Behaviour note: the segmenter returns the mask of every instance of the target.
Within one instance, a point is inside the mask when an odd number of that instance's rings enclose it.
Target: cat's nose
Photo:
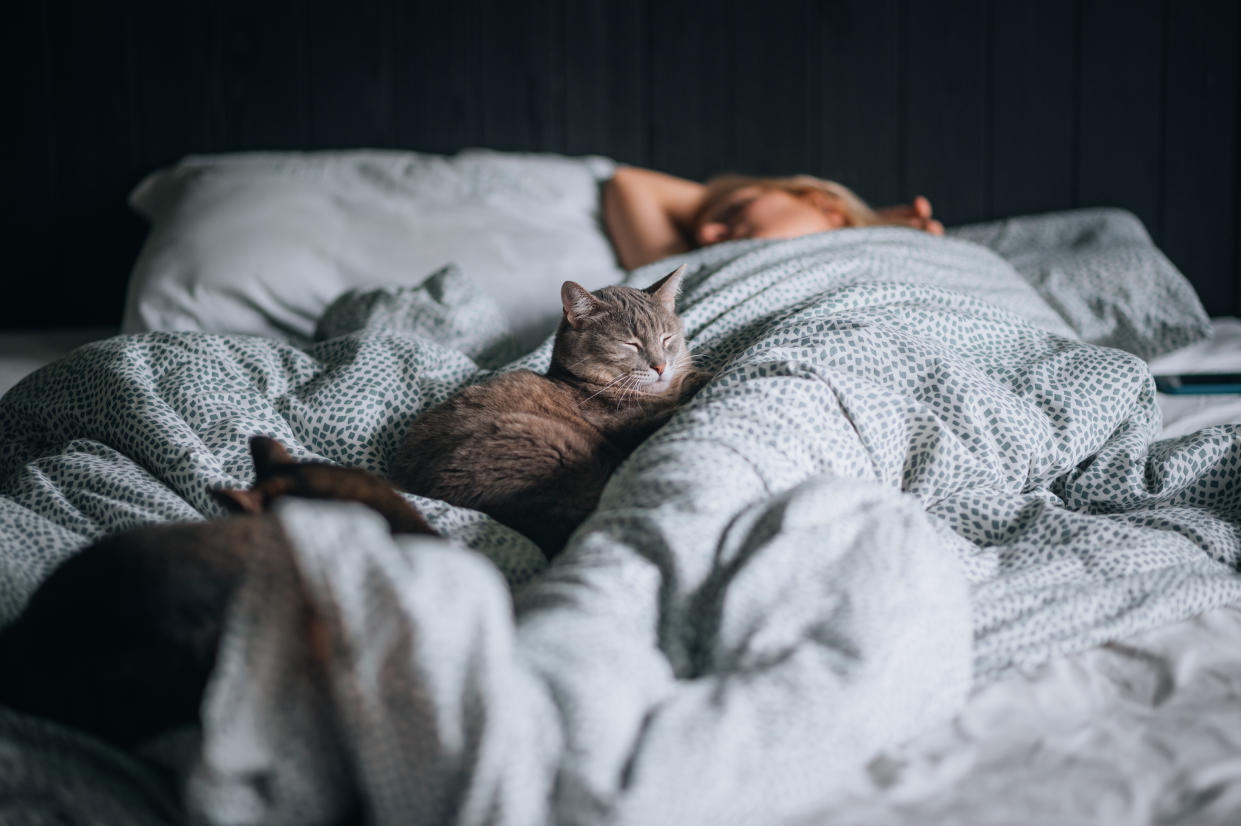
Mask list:
[[[656,364],[651,367],[658,373],[661,377],[666,367],[666,363]]]

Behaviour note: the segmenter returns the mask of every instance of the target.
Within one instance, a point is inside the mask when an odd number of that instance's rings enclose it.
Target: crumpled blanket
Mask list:
[[[693,348],[715,379],[622,466],[562,557],[542,573],[527,541],[482,516],[413,498],[452,541],[394,541],[358,507],[290,503],[279,512],[296,549],[291,559],[263,560],[239,596],[207,701],[203,739],[187,784],[190,808],[209,823],[329,822],[358,807],[375,823],[769,823],[830,807],[834,786],[876,752],[953,713],[973,681],[1241,599],[1241,428],[1219,428],[1156,443],[1159,419],[1148,369],[1134,355],[1081,342],[1004,259],[975,244],[882,227],[786,241],[721,244],[689,254],[682,313]],[[357,331],[301,350],[259,339],[164,333],[110,340],[39,372],[0,401],[0,526],[5,546],[0,608],[11,615],[51,563],[95,534],[143,521],[212,513],[203,487],[247,481],[245,437],[265,431],[301,454],[384,471],[411,416],[483,373],[466,343],[450,348],[419,335],[416,324],[389,333],[363,322]],[[414,314],[455,312],[412,291]],[[668,260],[631,276],[643,285],[680,262]],[[546,366],[547,345],[510,366]],[[434,296],[457,296],[468,313],[468,290],[434,290]]]

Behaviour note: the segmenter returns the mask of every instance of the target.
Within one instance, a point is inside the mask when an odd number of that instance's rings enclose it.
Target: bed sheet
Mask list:
[[[846,803],[804,821],[810,823],[904,826],[927,823],[1089,825],[1178,823],[1218,826],[1241,823],[1241,607],[1229,606],[1018,672],[975,691],[955,719],[874,759]],[[1151,361],[1155,373],[1241,371],[1241,319],[1213,318],[1212,337]],[[1209,395],[1183,397],[1158,394],[1167,439],[1213,425],[1241,422],[1241,397]]]
[[[1241,372],[1241,319],[1233,317],[1212,318],[1212,337],[1151,361],[1152,373],[1167,374],[1213,372]],[[1170,395],[1160,393],[1158,399],[1164,419],[1163,437],[1180,436],[1210,425],[1241,421],[1241,394]]]
[[[1015,673],[976,689],[957,716],[873,759],[831,808],[797,820],[806,823],[899,825],[927,822],[1053,824],[1175,823],[1232,825],[1241,819],[1241,608],[1226,607]],[[93,791],[82,789],[77,804],[96,813],[113,809],[128,822],[141,822],[148,808],[153,822],[165,822],[176,805],[166,790],[143,775],[145,770],[116,755],[102,756],[69,735],[34,728],[32,751],[60,766],[77,759],[82,748],[101,758],[90,770],[101,785]],[[27,374],[88,341],[104,338],[113,330],[98,329],[0,335],[0,395]],[[1212,337],[1151,361],[1155,372],[1241,370],[1241,319],[1214,318]],[[1241,398],[1224,396],[1173,397],[1159,394],[1164,438],[1185,435],[1204,426],[1241,421]],[[9,723],[10,734],[24,723]]]
[[[543,806],[571,820],[645,823],[674,806],[692,822],[801,816],[833,799],[859,753],[898,754],[909,733],[956,709],[971,669],[981,685],[1064,654],[1235,599],[1235,502],[1210,483],[1236,474],[1236,429],[1151,445],[1160,421],[1147,371],[1133,355],[1079,343],[1036,322],[1061,326],[1002,259],[977,246],[893,228],[778,242],[745,242],[691,253],[684,314],[693,345],[721,375],[626,464],[564,558],[519,594],[517,628],[493,569],[443,549],[409,557],[357,513],[288,511],[303,578],[275,571],[235,615],[216,681],[196,799],[280,806],[284,778],[299,788],[333,788],[342,751],[357,760],[359,789],[395,822],[409,822],[405,788],[452,811],[500,811],[508,822],[537,823]],[[10,613],[21,599],[21,566],[72,551],[86,537],[132,523],[211,512],[205,485],[246,482],[246,436],[269,431],[299,453],[382,471],[405,419],[477,374],[467,344],[446,348],[412,331],[361,330],[302,350],[265,339],[160,333],[101,342],[33,378],[3,400],[6,537],[27,541],[6,574],[3,607]],[[299,673],[275,654],[294,652],[300,599],[340,621],[342,661],[332,663],[329,723],[268,678]],[[346,656],[404,632],[416,635],[430,660],[364,662],[412,688],[381,697]],[[427,514],[438,527],[484,553],[515,549],[512,533],[440,508]],[[295,731],[335,732],[324,762],[287,738]],[[515,366],[545,367],[547,344]],[[402,742],[445,750],[413,760]]]
[[[117,332],[113,327],[99,327],[41,332],[0,333],[0,396],[27,375],[67,354],[83,344],[105,338]],[[1212,336],[1208,339],[1180,349],[1151,361],[1152,373],[1164,373],[1219,371],[1241,372],[1241,319],[1233,317],[1212,318]],[[1241,396],[1221,395],[1177,396],[1158,394],[1157,400],[1163,415],[1163,437],[1180,436],[1211,425],[1241,422]]]
[[[77,347],[88,342],[105,338],[118,332],[113,327],[92,327],[38,332],[29,331],[0,333],[0,397],[27,374],[64,356]]]
[[[1241,609],[1229,606],[1028,669],[976,690],[956,718],[871,761],[864,776],[839,804],[801,822],[878,826],[909,826],[929,823],[1103,826],[1168,823],[1225,826],[1241,822]]]
[[[1131,822],[1236,823],[1241,814],[1241,768],[1236,764],[1241,738],[1241,610],[1227,606],[1187,620],[1122,637],[1120,640],[1027,668],[1018,657],[1005,677],[979,685],[957,715],[914,738],[886,748],[858,773],[842,772],[832,780],[842,786],[829,806],[795,821],[882,824],[926,823],[1110,823]],[[774,269],[788,273],[804,268],[820,252],[812,247],[757,267],[762,247],[746,244],[706,251],[698,264],[711,272],[716,296],[739,291],[737,280]],[[1241,360],[1241,320],[1217,319],[1213,338],[1156,359],[1155,369],[1173,371],[1236,368]],[[516,581],[524,581],[537,567],[524,545],[460,514],[440,510],[432,516],[438,525],[473,543],[487,544],[494,560]],[[1241,400],[1226,397],[1180,399],[1160,395],[1164,436],[1182,436],[1207,424],[1241,421]],[[132,788],[132,798],[125,808],[130,822],[149,806],[155,819],[166,816],[168,791],[152,784],[143,771],[115,755],[96,752],[87,774],[98,779],[114,772],[115,788]],[[0,712],[0,726],[9,742],[22,741],[32,754],[51,755],[46,765],[62,766],[82,758],[82,745],[64,734],[26,728]],[[12,339],[17,346],[8,362],[14,377],[95,335],[74,334]],[[247,735],[222,718],[215,721],[213,736],[224,752],[207,756],[205,766],[236,768],[227,749]],[[323,423],[295,405],[289,422],[294,433],[311,444]],[[120,796],[108,796],[109,783],[100,783],[98,795],[81,794],[75,803],[89,812],[88,801],[102,810],[119,805]],[[1000,304],[1028,312],[1039,304],[1018,289],[989,296]],[[449,373],[439,378],[432,398],[461,379],[449,350],[431,350],[431,361],[448,357]],[[240,670],[231,685],[263,685],[277,656],[255,671]],[[1020,224],[1006,225],[992,245],[1001,247],[1030,239]],[[251,372],[266,345],[229,344]],[[250,668],[256,651],[263,652],[261,633],[234,632],[249,642],[239,643]],[[829,498],[812,489],[798,494],[820,510],[838,506],[844,491]],[[796,337],[772,348],[766,340],[764,358],[799,353]],[[248,631],[260,631],[270,618],[266,610],[270,592],[257,596],[256,623]],[[457,312],[463,342],[480,327],[477,315]],[[939,283],[939,286],[967,292],[994,289],[997,282]],[[937,253],[921,248],[896,260],[934,265]],[[700,319],[713,319],[712,289],[699,296]],[[493,587],[469,571],[450,574],[483,591]],[[340,523],[326,523],[305,545],[341,532]],[[308,368],[290,353],[280,356],[295,374]],[[859,712],[869,707],[847,691],[839,696]],[[148,353],[176,349],[176,336],[155,344]],[[216,702],[229,719],[237,695]],[[141,521],[153,515],[138,511],[122,512],[121,518]],[[245,702],[263,704],[287,698],[243,696]],[[230,473],[245,460],[224,451]],[[235,805],[238,787],[224,785],[222,794]],[[781,503],[792,510],[806,506],[797,495]],[[579,792],[600,778],[574,777]],[[1041,226],[1071,229],[1073,221],[1056,220]],[[779,372],[755,375],[773,382],[788,379]],[[835,276],[849,271],[833,259],[828,268]],[[718,318],[697,326],[710,337]],[[139,348],[117,362],[147,358]],[[1035,320],[1060,330],[1050,313]],[[194,510],[181,501],[178,513],[190,518]],[[647,674],[650,685],[661,686],[666,678]],[[881,247],[892,231],[875,231]],[[334,447],[326,450],[328,457],[346,461]],[[527,800],[528,796],[510,789],[510,800]],[[201,801],[222,790],[200,789]],[[375,453],[352,462],[375,464]],[[579,813],[590,801],[569,801]],[[483,621],[465,614],[463,627]],[[346,362],[335,363],[329,372],[347,370]],[[941,265],[941,276],[959,268]],[[806,365],[794,358],[794,370],[804,370]],[[822,331],[799,327],[809,337]],[[422,364],[432,373],[444,365]],[[440,283],[433,292],[451,295]],[[103,452],[88,461],[108,461]],[[1058,263],[1057,279],[1068,272]],[[174,475],[189,473],[192,468],[172,471]],[[869,735],[857,742],[877,742]]]

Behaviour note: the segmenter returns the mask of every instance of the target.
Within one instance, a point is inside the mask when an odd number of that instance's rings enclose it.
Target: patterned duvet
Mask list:
[[[208,699],[203,739],[184,762],[190,809],[209,822],[329,822],[360,804],[374,823],[771,823],[829,806],[836,787],[875,753],[955,713],[972,683],[1241,599],[1241,427],[1221,427],[1158,443],[1159,415],[1146,363],[1130,353],[1084,343],[1012,264],[981,245],[896,229],[866,229],[782,241],[728,243],[680,257],[689,267],[680,306],[692,347],[714,380],[620,469],[561,559],[546,570],[530,542],[478,514],[415,498],[451,542],[393,540],[359,507],[290,504],[280,511],[296,550],[292,559],[260,559],[235,608]],[[344,297],[319,326],[326,339],[303,350],[267,339],[156,333],[98,342],[26,379],[0,402],[0,617],[10,618],[53,564],[95,536],[144,522],[216,515],[206,487],[248,482],[247,437],[266,432],[303,455],[385,471],[412,416],[488,370],[547,366],[549,345],[508,364],[496,308],[451,267],[419,287]],[[89,795],[48,779],[71,763],[83,789],[117,772],[115,755],[57,746],[63,735],[2,715],[0,735],[34,755],[0,790],[54,789],[67,807]],[[306,654],[307,613],[327,627],[334,655],[324,664]],[[109,797],[139,823],[150,793],[126,780]],[[670,260],[631,275],[643,284],[678,262]]]

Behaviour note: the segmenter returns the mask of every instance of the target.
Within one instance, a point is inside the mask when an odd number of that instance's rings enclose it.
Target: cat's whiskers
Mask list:
[[[692,354],[686,353],[677,357],[672,363],[670,367],[670,372],[674,375],[681,373],[687,366],[692,370],[696,367]]]
[[[632,375],[630,372],[619,376],[588,397],[582,400],[579,404],[579,406],[589,401],[604,392],[618,383]]]
[[[642,383],[642,375],[637,371],[631,371],[627,375],[627,380],[622,386],[622,392],[617,401],[617,409],[619,410],[622,404],[635,394],[637,389]]]
[[[687,363],[691,365],[696,365],[706,360],[706,355],[687,351],[677,358],[676,365],[679,367]]]
[[[635,370],[633,382],[630,384],[628,396],[631,397],[636,396],[640,391],[645,392],[642,388],[651,382],[646,381],[645,373],[636,371]]]

